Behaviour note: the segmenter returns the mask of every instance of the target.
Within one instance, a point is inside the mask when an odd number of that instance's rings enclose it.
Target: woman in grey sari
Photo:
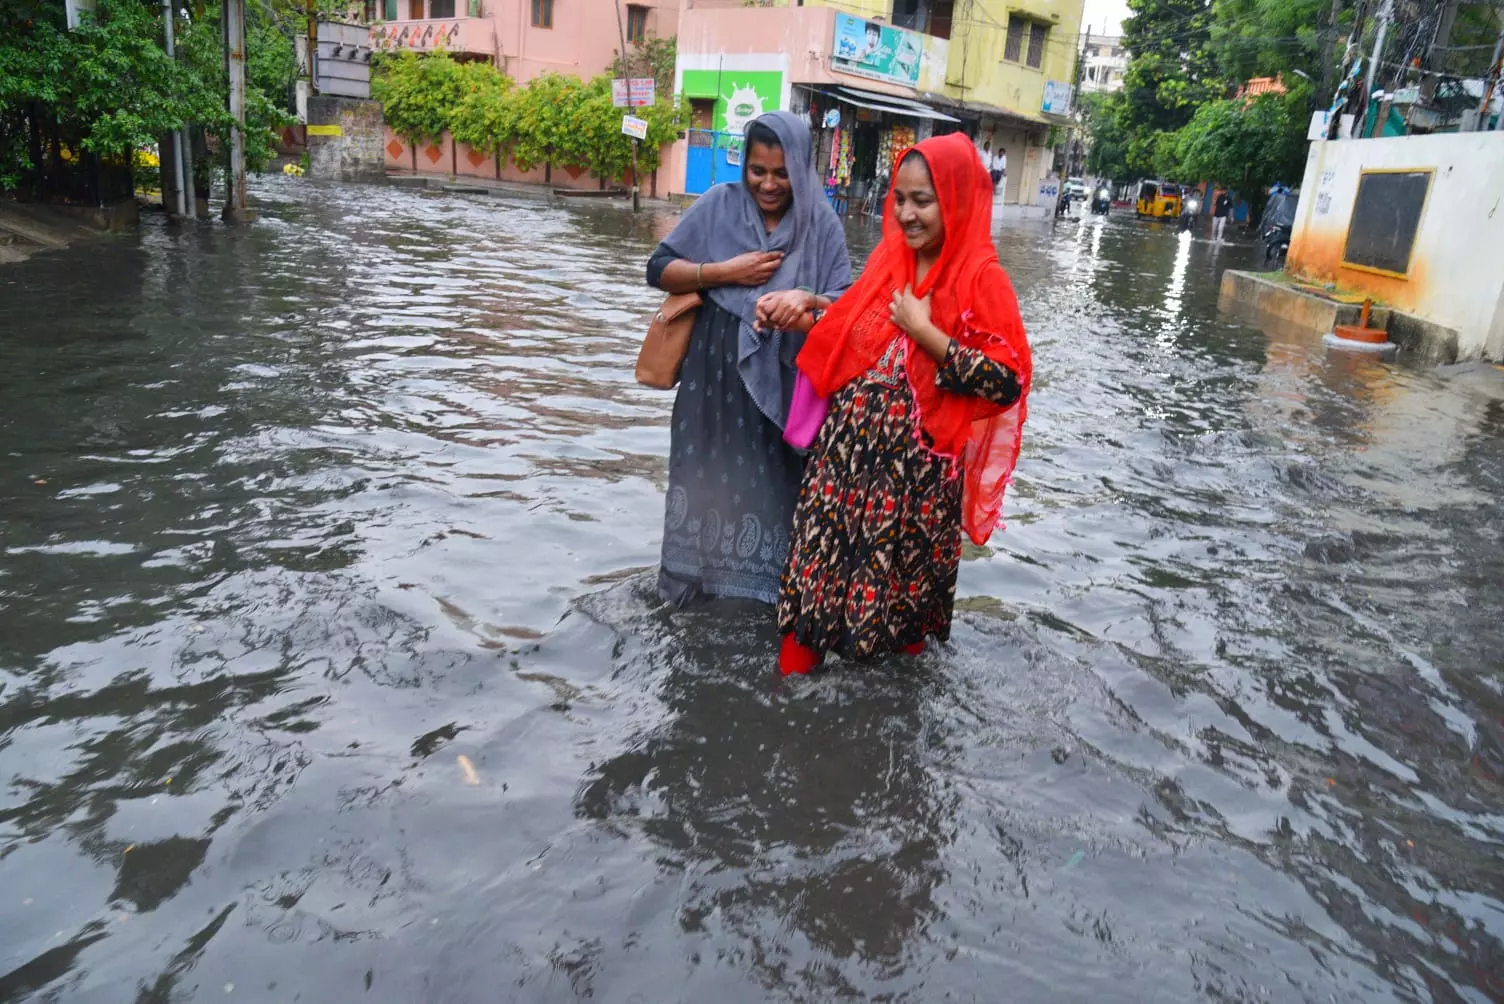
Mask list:
[[[708,595],[776,603],[803,462],[782,438],[794,384],[794,360],[813,321],[852,281],[842,225],[828,204],[812,164],[809,126],[792,114],[777,111],[751,122],[744,141],[742,181],[716,186],[699,198],[652,256],[646,269],[649,284],[669,293],[702,291],[705,301],[694,327],[673,411],[668,488],[659,590],[665,600],[683,606]]]

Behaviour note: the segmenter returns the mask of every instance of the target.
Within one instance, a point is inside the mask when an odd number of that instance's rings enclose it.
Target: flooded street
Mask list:
[[[673,217],[272,178],[253,190],[263,219],[245,232],[144,225],[139,237],[35,257],[0,274],[0,1001],[610,1002],[911,1001],[1504,1002],[1504,370],[1482,365],[1429,369],[1325,357],[1316,336],[1268,336],[1216,313],[1220,269],[1256,267],[1252,246],[1212,247],[1130,219],[1004,228],[997,237],[1033,339],[1037,381],[1006,530],[963,562],[954,640],[918,660],[783,682],[767,608],[664,610],[654,596],[672,396],[635,385],[631,367],[654,295],[641,284],[645,259]],[[861,262],[877,230],[851,223],[853,254]]]

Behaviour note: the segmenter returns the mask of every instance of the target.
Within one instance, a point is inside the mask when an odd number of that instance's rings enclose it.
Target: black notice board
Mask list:
[[[1343,259],[1344,264],[1403,275],[1408,273],[1414,243],[1432,179],[1431,170],[1365,172],[1361,175],[1347,236]]]

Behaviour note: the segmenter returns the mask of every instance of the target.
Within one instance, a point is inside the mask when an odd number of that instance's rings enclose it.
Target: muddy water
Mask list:
[[[261,185],[262,222],[248,231],[145,229],[139,239],[38,257],[0,274],[0,1001],[515,1001],[1504,1001],[1504,374],[1492,367],[1423,370],[1325,358],[1310,338],[1262,334],[1216,315],[1217,272],[1253,263],[1251,249],[1211,247],[1133,222],[1009,229],[998,236],[1034,338],[1038,383],[1007,531],[965,561],[954,643],[918,662],[788,684],[775,679],[767,613],[742,607],[668,613],[652,599],[670,400],[631,382],[636,333],[654,300],[639,284],[643,260],[671,218],[278,180]],[[850,229],[859,256],[875,235]]]

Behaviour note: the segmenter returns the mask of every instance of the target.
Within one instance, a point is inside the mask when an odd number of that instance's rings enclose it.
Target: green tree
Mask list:
[[[1337,40],[1328,27],[1332,0],[1214,0],[1211,38],[1222,74],[1232,83],[1242,83],[1256,76],[1284,76],[1289,84],[1302,73],[1314,81],[1321,77],[1323,53],[1336,45]]]
[[[164,51],[160,5],[142,0],[100,0],[96,11],[85,12],[78,27],[70,32],[63,21],[63,5],[39,0],[0,0],[0,20],[11,28],[0,36],[0,187],[14,188],[36,168],[39,154],[57,164],[82,150],[119,163],[185,123],[198,124],[224,140],[233,126],[226,110],[227,84],[224,68],[217,5],[207,4],[191,17],[178,17],[179,57],[171,60]],[[290,121],[286,108],[294,72],[292,43],[275,25],[269,8],[252,6],[248,15],[247,155],[250,168],[259,170],[271,153],[271,127]]]
[[[1252,101],[1237,99],[1208,102],[1199,108],[1191,123],[1176,136],[1176,154],[1185,178],[1212,180],[1242,193],[1256,212],[1261,209],[1264,192],[1277,181],[1295,184],[1303,171],[1306,146],[1303,130],[1308,119],[1308,93],[1302,90],[1285,95],[1265,94]]]
[[[416,148],[423,144],[437,144],[451,127],[456,113],[476,79],[475,71],[469,70],[442,50],[423,55],[405,50],[395,53],[378,54],[372,80],[372,97],[382,103],[387,124],[412,147],[416,166]]]
[[[1090,174],[1120,181],[1130,180],[1132,174],[1127,161],[1129,138],[1118,121],[1123,101],[1120,91],[1112,94],[1092,93],[1082,96],[1081,106],[1089,142],[1085,168]]]
[[[478,150],[489,151],[500,160],[508,155],[517,138],[519,126],[518,93],[512,80],[488,63],[477,62],[464,65],[464,96],[451,115],[451,131],[455,139]]]
[[[677,52],[677,39],[673,36],[666,38],[650,37],[640,43],[629,46],[628,59],[623,61],[618,50],[609,73],[616,78],[639,77],[650,77],[654,79],[659,100],[667,99],[673,92]]]
[[[586,142],[575,132],[574,108],[583,98],[584,85],[576,77],[546,74],[532,80],[521,93],[517,106],[518,124],[512,157],[519,168],[526,171],[543,164],[584,165]]]
[[[1131,56],[1124,78],[1122,124],[1129,133],[1175,131],[1188,122],[1201,102],[1221,94],[1224,89],[1210,45],[1213,16],[1209,0],[1127,0],[1133,15],[1123,21],[1122,41]]]

